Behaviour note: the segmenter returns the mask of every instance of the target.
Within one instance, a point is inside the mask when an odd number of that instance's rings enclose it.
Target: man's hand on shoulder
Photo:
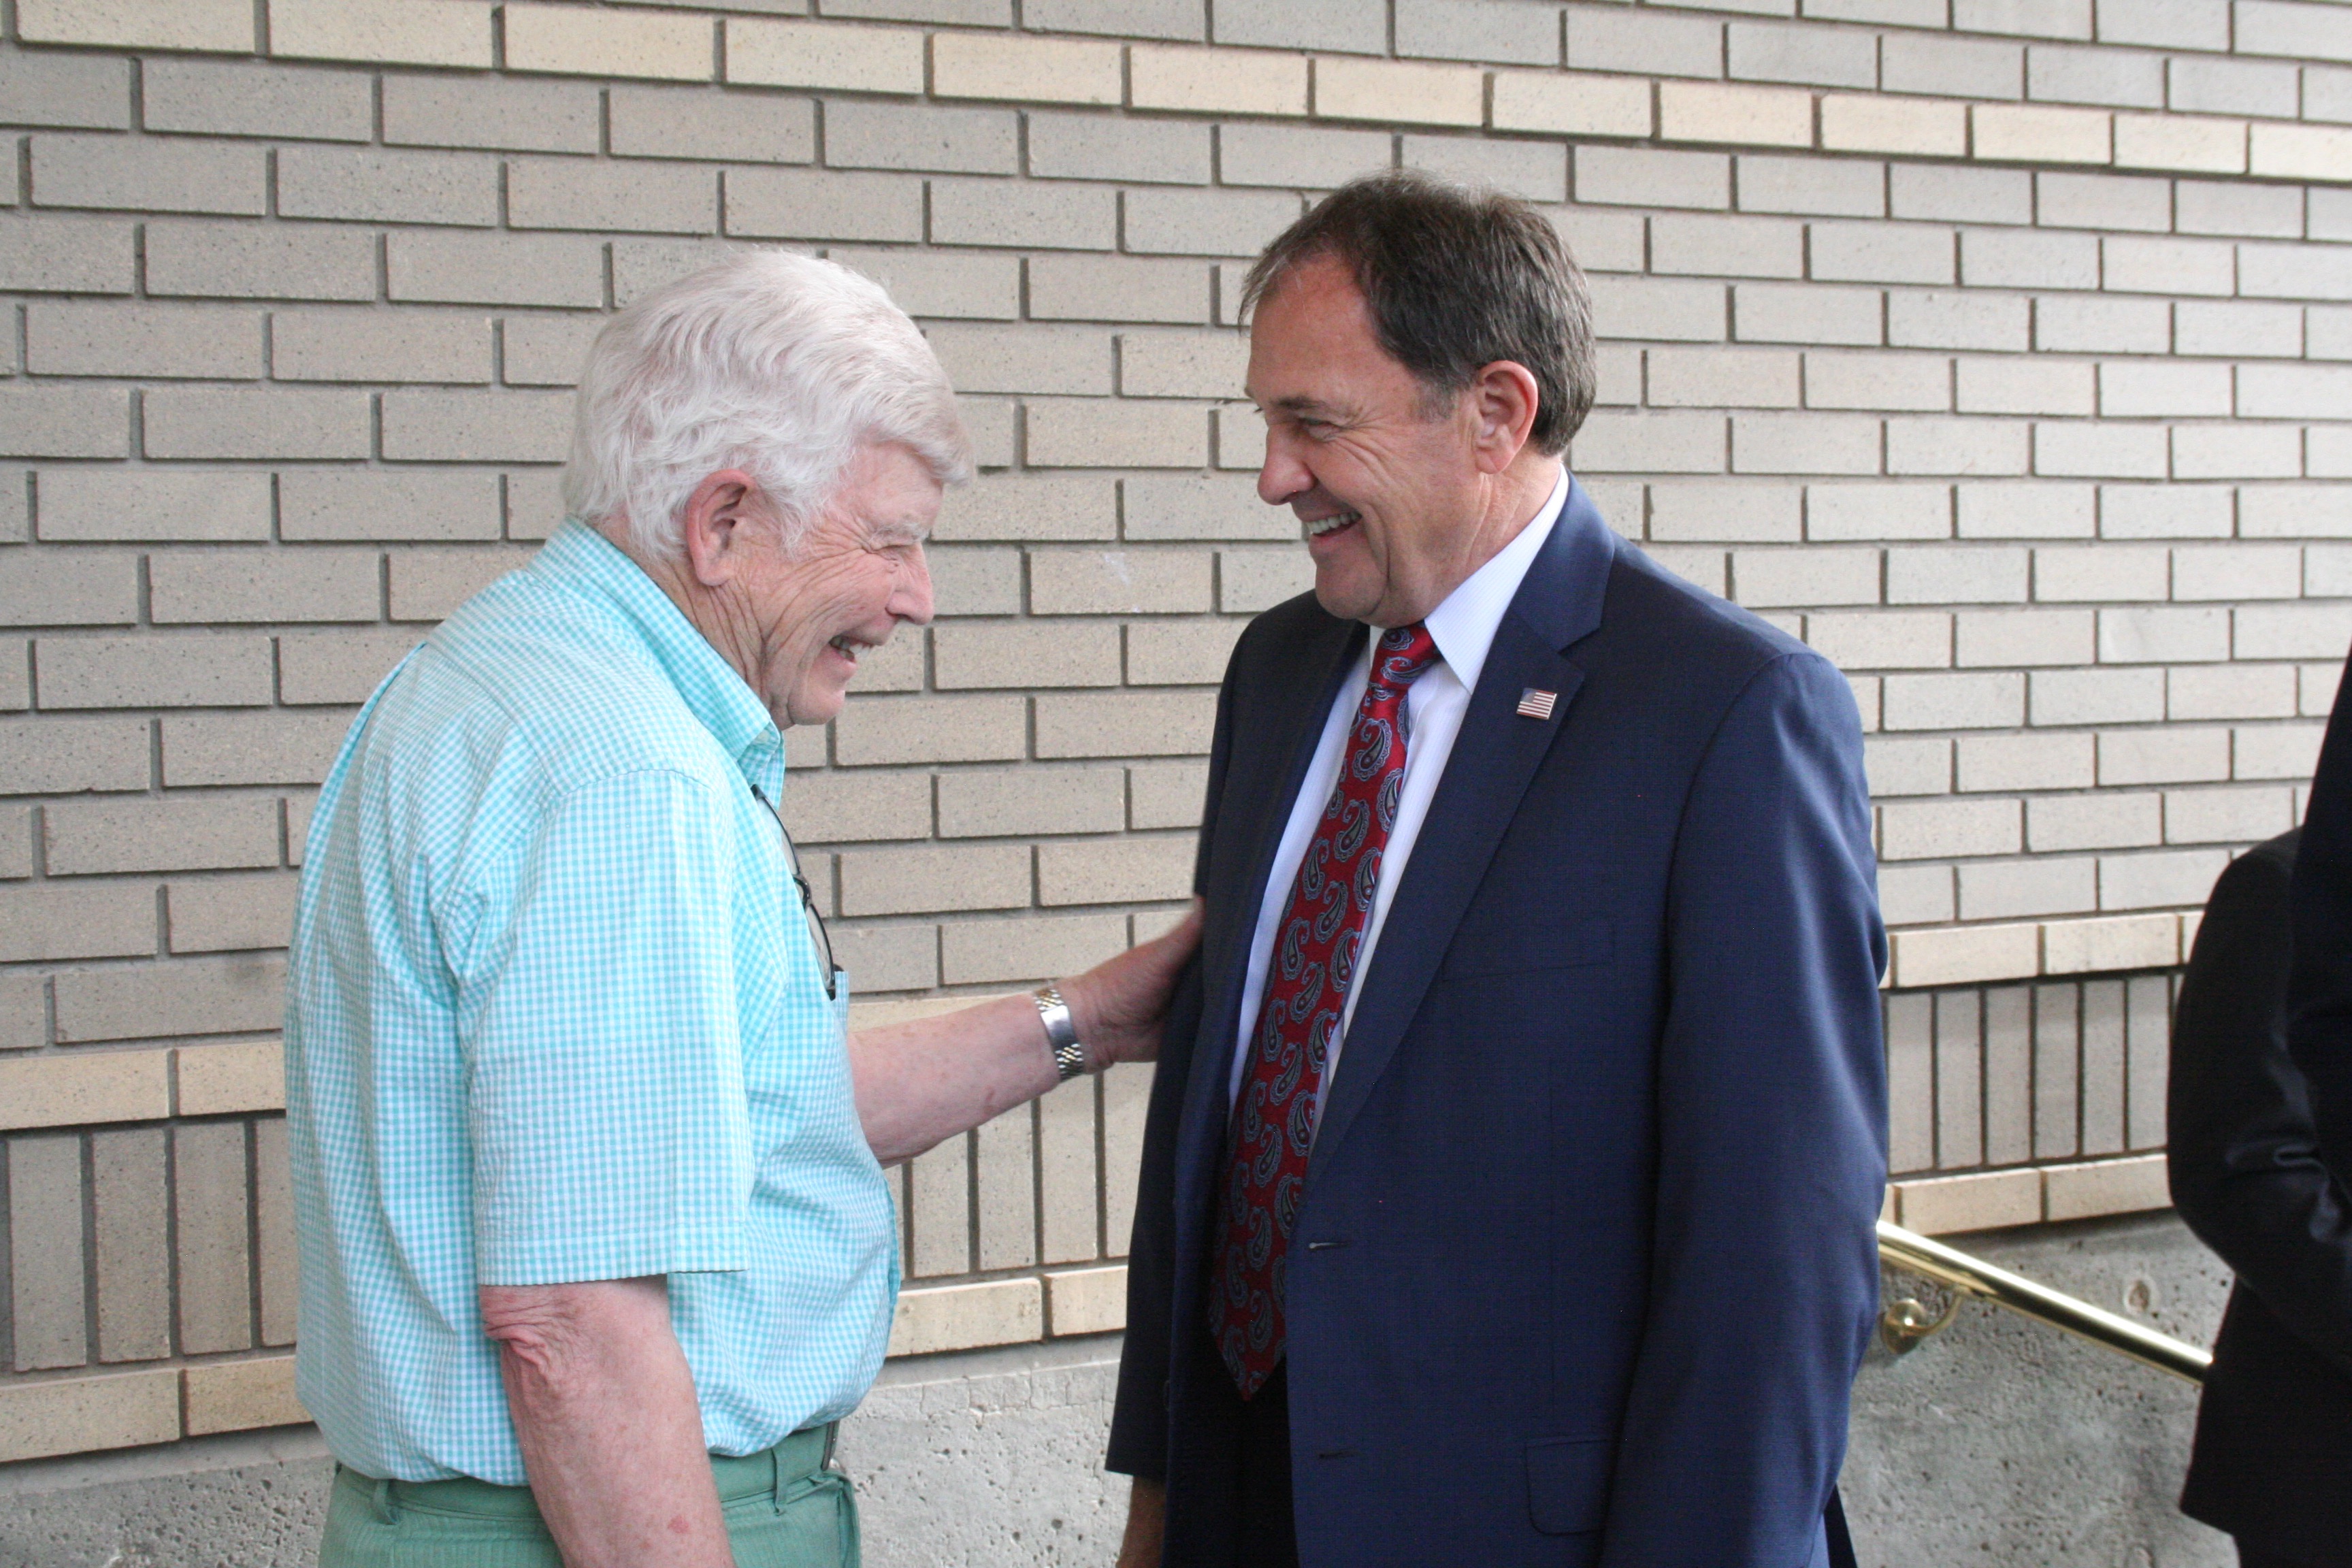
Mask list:
[[[885,1164],[908,1159],[1056,1087],[1060,1071],[1047,1032],[1031,998],[1013,994],[945,1015],[862,1029],[848,1041],[860,1116],[871,1149]],[[1202,920],[1197,903],[1171,930],[1059,984],[1088,1067],[1097,1071],[1120,1063],[1155,1059],[1176,984],[1197,945]]]
[[[1078,1036],[1097,1066],[1157,1059],[1160,1033],[1179,975],[1197,947],[1202,921],[1202,903],[1197,898],[1182,921],[1161,936],[1147,941],[1062,984],[1061,988],[1071,1008]]]

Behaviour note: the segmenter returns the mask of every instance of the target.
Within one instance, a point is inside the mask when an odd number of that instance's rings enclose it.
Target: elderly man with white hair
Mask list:
[[[777,815],[786,784],[782,728],[831,720],[863,653],[932,611],[922,547],[946,485],[969,474],[968,446],[946,377],[914,326],[874,284],[826,261],[752,252],[673,284],[617,314],[596,340],[579,389],[565,521],[533,561],[472,598],[393,671],[359,715],[325,783],[310,829],[292,946],[285,1051],[301,1269],[299,1389],[340,1461],[320,1554],[324,1565],[854,1565],[858,1556],[855,1500],[830,1460],[834,1432],[879,1370],[899,1279],[884,1163],[904,1159],[1090,1068],[1151,1056],[1192,922],[1062,984],[918,1024],[846,1036],[847,994]]]

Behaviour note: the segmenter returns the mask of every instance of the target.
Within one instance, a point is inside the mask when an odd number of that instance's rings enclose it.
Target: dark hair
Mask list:
[[[1275,240],[1250,269],[1244,287],[1243,309],[1253,310],[1291,268],[1326,257],[1348,266],[1368,308],[1380,345],[1433,394],[1451,395],[1467,388],[1484,365],[1506,360],[1526,366],[1537,382],[1539,402],[1528,439],[1545,454],[1563,451],[1593,405],[1596,377],[1590,297],[1582,276],[1550,222],[1524,200],[1489,190],[1464,187],[1412,169],[1363,176],[1333,191]]]

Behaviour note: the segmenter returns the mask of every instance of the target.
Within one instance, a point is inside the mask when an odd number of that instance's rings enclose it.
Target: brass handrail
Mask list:
[[[2212,1361],[2209,1352],[2149,1330],[2128,1320],[1998,1268],[1924,1236],[1881,1220],[1876,1227],[1881,1262],[2057,1328],[2200,1385]],[[1950,1311],[1931,1321],[1922,1320],[1917,1302],[1903,1301],[1889,1306],[1883,1319],[1889,1344],[1900,1353],[1948,1323]]]

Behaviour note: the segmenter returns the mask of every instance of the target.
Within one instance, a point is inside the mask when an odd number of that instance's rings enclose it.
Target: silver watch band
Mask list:
[[[1067,1081],[1087,1070],[1087,1051],[1077,1037],[1071,1011],[1055,985],[1048,984],[1031,994],[1045,1029],[1060,1081]]]

